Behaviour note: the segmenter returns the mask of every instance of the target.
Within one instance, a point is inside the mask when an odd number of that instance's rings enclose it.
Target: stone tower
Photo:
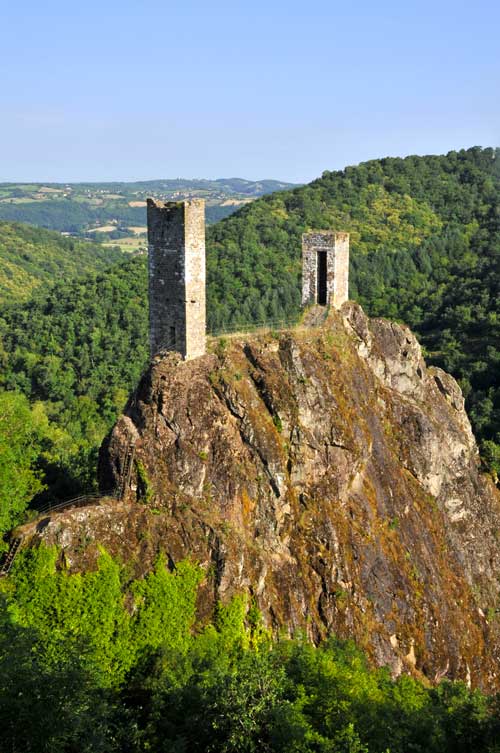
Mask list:
[[[318,304],[323,305],[331,305],[336,308],[340,308],[343,303],[348,300],[349,246],[349,234],[343,232],[321,231],[315,231],[302,234],[302,260],[303,264],[302,279],[302,305]]]
[[[149,271],[149,295],[150,349],[152,357],[161,350],[178,351],[186,360],[205,354],[206,319],[205,288],[205,208],[203,199],[175,202],[158,202],[148,198],[147,205]]]

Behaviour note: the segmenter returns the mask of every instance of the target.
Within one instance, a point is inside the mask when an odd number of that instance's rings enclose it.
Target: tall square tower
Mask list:
[[[150,349],[152,357],[161,350],[178,351],[186,360],[205,354],[206,323],[205,274],[205,202],[201,199],[178,202],[159,202],[148,198],[147,205],[149,276],[149,313]]]
[[[338,309],[348,298],[349,250],[349,234],[344,232],[322,231],[315,231],[302,234],[302,260],[303,264],[302,279],[302,305],[330,305]]]

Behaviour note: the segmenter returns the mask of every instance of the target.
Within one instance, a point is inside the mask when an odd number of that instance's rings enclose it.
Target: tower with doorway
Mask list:
[[[335,308],[340,308],[343,303],[348,300],[349,244],[349,234],[344,232],[322,231],[314,231],[302,234],[302,305],[318,304],[323,306],[331,305]]]
[[[206,324],[205,280],[205,202],[201,199],[177,202],[159,202],[148,198],[147,205],[149,285],[149,317],[150,351],[152,356],[163,350],[178,351],[186,360],[205,354]]]

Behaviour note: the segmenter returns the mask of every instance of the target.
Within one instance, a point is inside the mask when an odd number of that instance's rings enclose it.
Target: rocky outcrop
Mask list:
[[[67,513],[64,521],[52,520],[39,535],[64,544],[65,557],[72,567],[81,567],[83,535],[86,563],[90,565],[96,540],[135,563],[137,570],[147,570],[162,549],[172,565],[186,556],[198,560],[208,573],[200,597],[200,620],[220,600],[245,590],[255,601],[269,627],[305,631],[315,640],[331,634],[354,637],[377,664],[389,664],[394,674],[410,670],[434,680],[444,676],[463,679],[486,688],[498,687],[499,644],[496,610],[500,588],[500,500],[493,483],[480,470],[478,454],[457,383],[440,369],[426,367],[417,341],[407,328],[384,320],[369,320],[358,305],[346,304],[318,327],[215,341],[207,355],[186,363],[173,353],[154,361],[101,451],[100,469],[102,489],[121,485],[127,453],[134,447],[133,465],[123,501],[103,514],[88,508],[84,522]]]

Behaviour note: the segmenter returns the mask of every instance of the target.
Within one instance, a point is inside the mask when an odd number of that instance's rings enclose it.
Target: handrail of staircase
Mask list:
[[[56,511],[73,506],[82,506],[87,502],[109,497],[118,499],[118,490],[115,488],[106,492],[91,492],[87,493],[55,503],[50,502],[42,507],[35,510],[37,517],[51,512]]]
[[[0,577],[6,576],[10,571],[20,546],[21,538],[17,537],[12,539],[9,546],[9,549],[5,552],[3,554],[0,561]]]
[[[39,509],[35,510],[37,519],[48,513],[54,512],[74,506],[82,506],[89,502],[111,497],[115,499],[119,498],[116,488],[107,492],[92,492],[77,496],[54,504],[50,503]],[[4,577],[9,573],[20,546],[23,536],[19,535],[12,538],[8,550],[1,555],[0,560],[0,577]]]

